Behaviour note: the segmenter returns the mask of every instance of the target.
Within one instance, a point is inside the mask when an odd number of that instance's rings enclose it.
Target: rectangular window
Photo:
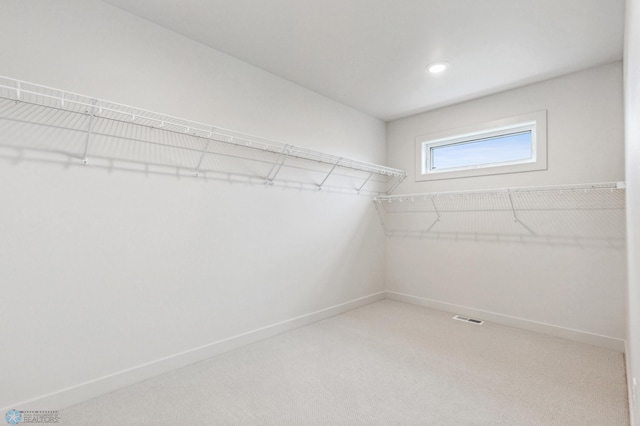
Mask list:
[[[532,161],[531,130],[492,137],[476,139],[470,141],[436,146],[431,147],[431,157],[430,166],[431,170],[449,170],[470,167],[479,167],[489,165],[499,165]]]
[[[546,110],[536,113],[485,123],[470,127],[419,137],[417,141],[417,167],[416,180],[424,180],[454,178],[538,170],[546,169]]]

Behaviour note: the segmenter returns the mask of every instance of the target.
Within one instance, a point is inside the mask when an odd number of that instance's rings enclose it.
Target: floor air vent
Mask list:
[[[485,322],[484,321],[476,319],[466,317],[459,315],[457,315],[452,318],[455,320],[471,323],[477,325],[481,325]]]

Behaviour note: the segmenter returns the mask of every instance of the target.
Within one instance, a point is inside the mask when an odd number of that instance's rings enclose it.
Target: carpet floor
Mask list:
[[[65,409],[60,412],[61,424],[70,425],[346,425],[629,425],[624,361],[622,353],[491,323],[480,326],[452,320],[452,314],[390,300],[384,300],[268,339]]]

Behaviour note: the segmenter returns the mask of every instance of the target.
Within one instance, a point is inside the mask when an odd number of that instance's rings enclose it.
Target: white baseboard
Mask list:
[[[629,349],[628,342],[629,341],[625,340],[624,345],[625,350],[624,354],[625,360],[626,378],[627,378],[629,412],[630,416],[630,425],[632,426],[636,425],[635,418],[634,420],[635,407],[633,399],[632,376],[629,354]]]
[[[625,340],[591,333],[534,321],[526,319],[467,307],[410,295],[390,291],[386,291],[386,297],[390,299],[414,304],[427,307],[434,309],[468,316],[487,321],[562,338],[570,340],[589,344],[620,352],[625,352]]]
[[[358,308],[385,298],[385,292],[379,292],[311,313],[273,324],[156,360],[47,394],[25,401],[15,403],[0,409],[2,413],[10,409],[27,410],[59,410],[93,398],[154,377],[159,375],[221,354],[258,341]]]

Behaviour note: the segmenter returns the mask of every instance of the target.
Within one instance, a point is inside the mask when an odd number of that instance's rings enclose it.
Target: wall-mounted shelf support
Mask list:
[[[87,112],[89,117],[88,122],[87,134],[85,144],[84,153],[82,161],[83,166],[88,164],[88,155],[92,134],[93,128],[93,124],[96,111],[95,112],[95,107],[90,107]],[[94,100],[93,105],[98,102]]]
[[[290,145],[285,145],[282,149],[282,151],[277,161],[276,161],[266,177],[265,182],[267,184],[272,184],[280,171],[286,160],[289,154]]]
[[[201,154],[197,165],[194,171],[194,176],[199,177],[200,175],[200,168],[205,157],[208,151],[210,145],[212,141],[212,137],[213,131],[216,131],[213,128],[207,139],[207,141],[203,150]],[[162,126],[164,126],[164,123],[162,123]]]
[[[192,170],[195,177],[204,172],[226,176],[235,175],[244,181],[273,183],[277,179],[284,185],[294,185],[298,187],[336,190],[360,193],[367,186],[372,188],[370,193],[392,193],[407,175],[406,171],[330,154],[189,120],[36,84],[0,76],[0,119],[23,125],[34,125],[54,129],[57,138],[64,132],[67,149],[49,149],[41,144],[34,144],[32,149],[77,157],[81,156],[83,163],[87,164],[90,150],[93,166],[115,161],[144,163],[146,168],[153,166]],[[77,146],[79,131],[87,135],[82,147]],[[145,144],[143,149],[133,149],[132,144]],[[214,156],[222,161],[209,161]],[[78,118],[89,115],[87,121]]]
[[[357,191],[358,195],[360,192],[371,178],[373,175],[373,173],[369,173],[368,177],[365,180],[360,187],[358,187]]]
[[[200,175],[200,168],[205,157],[207,151],[211,142],[210,138],[206,143],[205,147],[203,150],[197,165],[194,171],[194,176],[199,177]]]
[[[433,198],[434,197],[430,197],[431,202],[433,206],[435,212],[437,216],[437,219],[439,222],[440,218],[440,213]],[[414,199],[415,201],[415,198]]]
[[[340,157],[332,167],[328,173],[322,181],[318,186],[318,188],[320,191],[327,180],[329,178],[336,168],[340,163],[342,159],[342,157]]]
[[[434,197],[429,197],[433,206],[435,214],[436,214],[436,218],[428,227],[424,232],[425,233],[429,233],[433,229],[435,225],[439,223],[441,219],[439,210],[438,209],[433,198]],[[412,203],[413,202],[415,201],[415,197],[411,198]]]
[[[514,222],[518,223],[519,224],[523,227],[529,232],[533,235],[535,235],[535,232],[519,219],[516,212],[513,201],[512,196],[510,191],[507,192],[512,212]]]

